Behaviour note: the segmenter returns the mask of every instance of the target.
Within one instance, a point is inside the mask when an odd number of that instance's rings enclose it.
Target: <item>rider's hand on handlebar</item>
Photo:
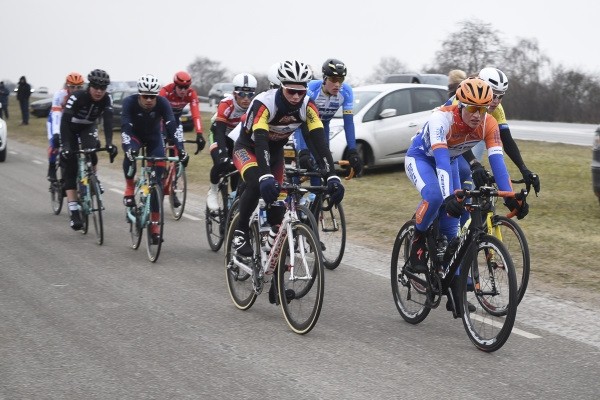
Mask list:
[[[183,149],[180,149],[179,152],[179,159],[183,166],[186,167],[187,167],[189,160],[189,156],[187,152]]]
[[[138,154],[138,150],[131,148],[129,148],[126,152],[125,154],[129,161],[134,162]]]
[[[479,188],[488,184],[490,180],[490,176],[480,162],[474,161],[470,166],[472,174],[472,178],[475,189]]]
[[[524,218],[528,214],[529,210],[529,206],[526,200],[526,196],[522,193],[517,193],[514,198],[510,197],[505,199],[505,204],[512,213],[516,208],[516,215],[519,220]]]
[[[206,142],[203,136],[202,132],[197,132],[196,139],[197,149],[195,153],[193,154],[197,154],[202,150],[203,150],[206,144]]]
[[[348,151],[348,156],[347,158],[349,162],[351,167],[354,169],[355,175],[355,176],[359,176],[362,171],[363,167],[363,163],[358,153],[355,149]]]
[[[110,163],[113,163],[114,161],[114,160],[118,154],[118,150],[117,147],[111,144],[107,146],[107,150],[109,154],[110,158]]]
[[[450,216],[454,218],[460,218],[460,217],[464,210],[464,206],[462,200],[457,198],[454,194],[452,194],[444,199],[443,204],[445,207],[446,213]]]
[[[315,161],[312,157],[309,151],[310,150],[304,149],[299,152],[298,157],[300,169],[301,168],[305,169],[310,172],[316,171],[318,170],[318,166],[317,166]]]
[[[527,169],[522,169],[521,172],[526,185],[526,188],[528,192],[529,192],[532,185],[537,196],[540,190],[540,183],[539,176],[536,174]]]

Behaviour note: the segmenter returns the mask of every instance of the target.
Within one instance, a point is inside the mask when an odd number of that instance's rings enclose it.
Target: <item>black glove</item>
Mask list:
[[[189,156],[187,152],[183,149],[179,149],[179,159],[183,166],[186,167],[187,167],[189,160]]]
[[[482,186],[486,186],[489,182],[490,176],[481,163],[476,161],[470,165],[470,167],[472,174],[472,179],[475,189],[476,189]]]
[[[112,145],[108,145],[107,148],[110,158],[110,163],[113,163],[114,160],[118,154],[118,150],[116,146]]]
[[[540,182],[539,177],[538,175],[533,173],[529,170],[524,168],[521,172],[526,185],[528,192],[529,190],[532,185],[536,194],[540,191]]]
[[[363,163],[361,159],[356,150],[349,150],[348,153],[348,160],[350,164],[350,166],[354,169],[356,177],[357,176],[362,172],[363,167]]]
[[[134,148],[128,148],[130,149],[126,150],[126,157],[130,160],[128,161],[134,162],[138,154],[138,150],[132,149]]]
[[[270,204],[277,200],[280,191],[280,187],[278,183],[275,179],[273,175],[269,174],[262,176],[259,180],[261,197],[262,197],[266,204]]]
[[[460,218],[460,217],[464,210],[464,206],[461,200],[460,200],[454,195],[450,195],[444,199],[443,204],[448,215],[454,218]]]
[[[300,151],[298,156],[300,168],[305,169],[308,171],[317,171],[318,168],[315,161],[308,150],[306,149],[305,149]]]
[[[197,133],[196,138],[197,149],[195,153],[196,154],[197,154],[202,150],[203,150],[206,144],[206,142],[204,138],[202,133]]]
[[[68,160],[72,158],[74,154],[74,153],[67,149],[66,149],[61,152],[61,156],[64,160]]]
[[[60,147],[60,135],[58,134],[53,134],[52,139],[52,147],[54,150],[58,150]]]
[[[523,219],[527,215],[529,211],[529,206],[524,195],[521,193],[517,193],[514,198],[506,198],[505,204],[512,213],[516,208],[517,212],[516,215],[519,220]]]
[[[341,182],[340,178],[336,176],[332,176],[327,179],[327,192],[330,196],[331,202],[334,204],[339,204],[343,200],[345,189]]]
[[[228,152],[226,151],[219,150],[219,153],[217,157],[216,168],[219,174],[225,174],[231,170],[232,168],[231,160],[228,155]]]

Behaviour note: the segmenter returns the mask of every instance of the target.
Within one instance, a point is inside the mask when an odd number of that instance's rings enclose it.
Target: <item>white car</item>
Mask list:
[[[1,118],[0,119],[0,162],[4,162],[6,160],[7,150],[7,126],[5,121]]]
[[[399,83],[393,84],[388,83],[353,88],[354,96],[354,119],[357,150],[365,165],[369,167],[376,167],[403,163],[412,138],[424,125],[433,109],[444,104],[448,97],[447,86]],[[346,159],[347,146],[342,117],[342,109],[340,108],[330,123],[330,148],[334,161]]]

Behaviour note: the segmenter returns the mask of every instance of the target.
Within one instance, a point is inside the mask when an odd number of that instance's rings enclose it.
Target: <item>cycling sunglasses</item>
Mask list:
[[[307,93],[307,89],[301,89],[291,88],[284,86],[280,86],[291,96],[296,95],[303,96]]]
[[[239,91],[235,91],[236,95],[242,98],[250,98],[254,97],[255,93],[256,92],[249,92]]]
[[[486,106],[485,106],[465,105],[467,112],[471,113],[480,112],[478,113],[482,115],[484,114],[488,111],[488,107]]]

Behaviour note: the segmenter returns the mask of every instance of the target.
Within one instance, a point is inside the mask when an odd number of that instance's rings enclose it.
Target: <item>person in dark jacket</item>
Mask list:
[[[4,119],[8,119],[9,115],[8,114],[8,100],[10,92],[9,91],[6,87],[4,83],[5,82],[0,82],[0,117],[1,119],[3,114],[4,114],[6,118]]]
[[[29,100],[31,93],[31,86],[27,82],[25,76],[21,76],[18,83],[17,92],[17,99],[20,105],[22,116],[22,123],[19,125],[28,125],[29,119]]]

